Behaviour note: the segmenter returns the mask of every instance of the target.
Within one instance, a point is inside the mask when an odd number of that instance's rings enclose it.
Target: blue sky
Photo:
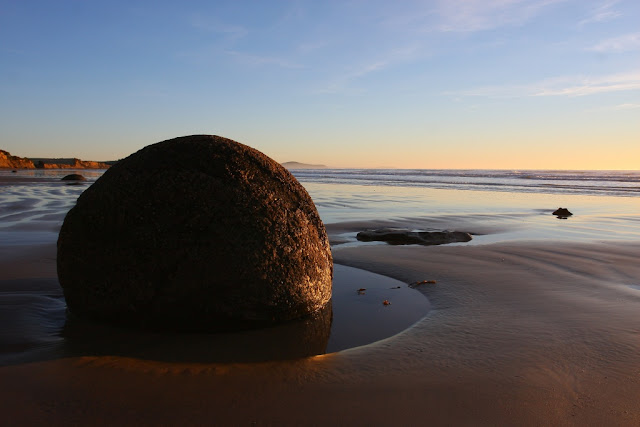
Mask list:
[[[104,160],[121,158],[149,144],[177,136],[202,133],[222,135],[257,148],[280,162],[292,160],[338,167],[640,169],[640,1],[600,1],[564,0],[328,1],[124,1],[0,1],[0,147],[20,156],[49,156]]]

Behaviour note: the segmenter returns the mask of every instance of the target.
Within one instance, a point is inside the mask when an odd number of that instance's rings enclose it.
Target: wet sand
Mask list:
[[[0,411],[12,424],[83,425],[117,424],[318,425],[334,424],[373,425],[640,425],[640,363],[640,243],[564,243],[538,241],[461,246],[441,246],[337,245],[333,251],[335,262],[386,275],[407,283],[423,280],[438,281],[416,287],[431,301],[431,309],[421,321],[396,336],[362,347],[294,361],[235,364],[225,363],[172,363],[115,356],[77,357],[0,367]],[[28,254],[1,254],[3,278],[55,277],[55,264],[42,248],[34,247]]]

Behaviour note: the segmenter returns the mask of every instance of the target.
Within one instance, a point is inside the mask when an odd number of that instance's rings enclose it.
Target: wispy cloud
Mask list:
[[[435,30],[447,32],[470,32],[486,30],[507,26],[522,25],[543,12],[547,8],[566,0],[448,0],[440,2],[437,13],[440,21]]]
[[[640,104],[628,103],[624,103],[626,104],[621,104],[614,107],[615,110],[623,110],[640,109]]]
[[[265,66],[278,67],[288,69],[296,69],[305,68],[305,66],[284,56],[265,54],[254,54],[214,45],[204,47],[196,48],[189,51],[179,52],[177,56],[199,64],[203,64],[216,63],[222,60],[231,63],[235,63],[245,67],[255,68]]]
[[[283,68],[295,69],[298,68],[304,68],[303,65],[287,59],[275,56],[258,55],[232,50],[225,50],[224,53],[230,56],[237,61],[249,66],[253,66],[274,65]]]
[[[397,48],[380,55],[376,58],[372,59],[368,61],[364,61],[359,64],[346,69],[343,73],[334,78],[327,86],[319,90],[320,93],[334,93],[347,91],[347,87],[354,81],[365,76],[415,58],[420,46],[416,45],[412,45],[399,48]],[[359,90],[349,90],[350,92],[362,92]]]
[[[301,53],[306,54],[311,53],[329,46],[329,42],[325,40],[321,40],[317,41],[303,42],[298,44],[296,50]]]
[[[434,33],[469,33],[509,26],[519,26],[544,14],[552,7],[568,0],[436,0],[427,2],[406,2],[391,6],[387,3],[379,3],[378,7],[367,9],[368,15],[359,22],[366,22],[373,38],[378,40],[381,47],[378,52],[372,54],[370,50],[354,51],[354,56],[346,60],[347,65],[318,92],[327,93],[357,93],[362,92],[353,87],[356,81],[380,71],[423,59],[436,51]],[[379,35],[384,34],[389,37],[384,38]],[[347,8],[347,14],[352,12]]]
[[[637,32],[616,37],[604,40],[589,49],[589,50],[603,53],[618,52],[623,52],[635,50],[640,50],[640,32]]]
[[[599,108],[590,110],[588,110],[592,112],[613,111],[626,111],[631,110],[640,109],[640,104],[632,103],[626,103],[617,105],[610,106],[606,106]]]
[[[232,41],[243,38],[248,35],[249,31],[243,26],[224,23],[212,18],[206,18],[200,15],[195,15],[191,17],[190,23],[192,27],[198,30],[213,33],[219,34]]]
[[[348,85],[355,80],[373,72],[380,70],[388,66],[390,62],[389,60],[381,60],[383,61],[378,61],[362,64],[356,67],[353,67],[337,77],[336,77],[325,86],[317,91],[320,93],[328,93],[326,94],[342,92],[361,92],[361,90],[347,90]]]
[[[217,37],[211,40],[206,46],[193,49],[180,55],[201,62],[207,62],[221,57],[225,57],[239,64],[250,67],[273,66],[292,69],[297,68],[304,68],[301,64],[289,59],[284,55],[272,55],[268,53],[252,53],[246,52],[238,46],[246,44],[246,40],[256,36],[247,27],[219,21],[221,20],[199,14],[190,16],[189,25],[200,32],[213,34]]]
[[[640,90],[640,70],[626,73],[614,74],[600,77],[568,76],[546,79],[542,81],[524,85],[501,85],[481,87],[462,91],[448,92],[447,95],[500,98],[542,97],[547,96],[565,96],[569,97],[582,96],[613,92],[624,91]]]
[[[388,14],[380,19],[381,23],[386,27],[405,32],[422,33],[472,33],[506,27],[520,26],[542,15],[556,4],[562,3],[569,0],[437,0],[417,3],[402,2],[390,9]],[[403,8],[407,3],[410,5]]]
[[[595,23],[607,22],[621,16],[621,13],[613,8],[619,1],[617,0],[609,0],[599,5],[595,8],[591,10],[589,16],[588,16],[579,22],[579,26]]]
[[[586,77],[576,78],[563,78],[550,80],[543,84],[537,92],[532,95],[537,96],[583,96],[611,92],[636,90],[640,89],[640,70],[635,72],[616,74],[593,78]]]

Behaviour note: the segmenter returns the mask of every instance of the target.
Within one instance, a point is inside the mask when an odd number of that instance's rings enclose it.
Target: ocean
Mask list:
[[[633,197],[640,195],[640,171],[542,170],[465,170],[405,169],[293,169],[293,174],[302,182],[351,185],[433,188],[442,189],[538,193],[591,195]],[[62,177],[71,173],[82,173],[89,183],[98,178],[105,170],[37,170],[21,170],[16,174],[8,170],[0,170],[0,177],[13,178],[12,182],[25,182],[39,183],[56,182]]]
[[[476,231],[473,241],[465,244],[483,244],[510,240],[552,240],[589,241],[614,240],[626,241],[640,240],[640,171],[518,171],[496,170],[412,170],[330,169],[302,170],[291,171],[311,194],[325,223],[330,224],[360,220],[386,221],[391,225],[420,229],[463,229],[473,223],[472,229],[462,231]],[[559,207],[568,208],[574,215],[567,219],[559,221],[551,213]]]
[[[474,170],[336,169],[300,169],[291,171],[311,195],[325,224],[333,224],[351,221],[387,221],[410,227],[412,222],[422,226],[432,220],[435,228],[454,228],[471,220],[485,224],[490,231],[500,229],[500,233],[480,232],[471,244],[517,239],[636,240],[640,240],[640,171],[556,171]],[[84,189],[103,174],[105,170],[21,170],[16,173],[0,170],[0,237],[5,241],[27,242],[55,240],[51,233],[57,233],[66,213]],[[559,207],[567,207],[574,215],[565,221],[550,222],[551,213]],[[59,178],[74,172],[83,174],[88,180],[73,186],[62,183]]]
[[[413,169],[301,169],[292,171],[300,181],[318,183],[375,186],[409,187],[466,190],[538,193],[592,195],[634,197],[640,195],[640,171],[569,171],[547,170],[454,170]]]

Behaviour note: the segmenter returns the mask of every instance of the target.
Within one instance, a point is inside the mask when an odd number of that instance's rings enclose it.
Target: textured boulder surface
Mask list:
[[[76,205],[66,216],[58,238],[57,274],[70,312],[80,317],[158,328],[198,330],[229,330],[259,326],[302,317],[324,308],[331,298],[333,264],[325,228],[309,195],[286,169],[260,152],[237,142],[217,136],[197,135],[168,140],[148,146],[113,166],[79,197]]]
[[[436,231],[432,232],[426,231],[413,231],[405,229],[389,228],[382,228],[384,229],[369,230],[358,233],[356,237],[360,241],[370,242],[371,241],[383,241],[393,245],[408,245],[412,244],[429,245],[438,245],[457,242],[467,242],[472,240],[472,235],[466,232],[452,231]]]

